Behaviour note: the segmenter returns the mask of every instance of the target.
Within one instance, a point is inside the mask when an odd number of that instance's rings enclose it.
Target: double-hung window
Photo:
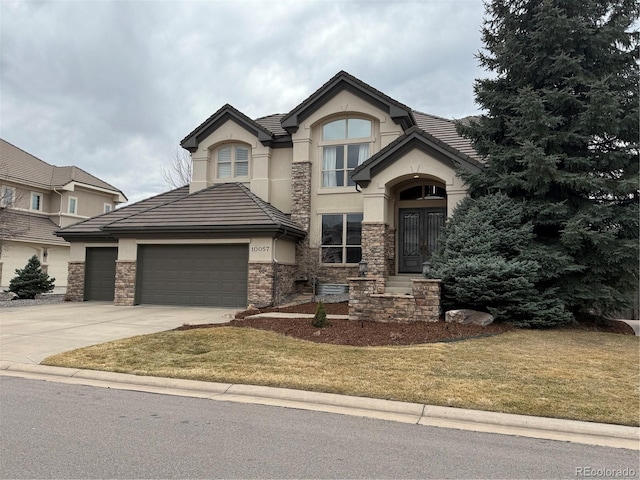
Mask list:
[[[249,148],[241,145],[228,145],[217,149],[216,153],[217,171],[217,178],[224,179],[222,178],[249,177]]]
[[[360,212],[353,214],[328,214],[322,215],[322,263],[357,263],[362,259],[361,238],[362,227],[361,225],[363,216]]]
[[[336,187],[353,186],[354,182],[349,177],[351,171],[369,158],[370,154],[370,146],[372,142],[372,124],[370,120],[355,118],[346,118],[333,121],[324,125],[322,129],[322,187]]]

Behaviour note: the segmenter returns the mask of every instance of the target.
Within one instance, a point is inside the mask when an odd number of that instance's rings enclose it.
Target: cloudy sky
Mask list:
[[[480,34],[483,15],[482,0],[256,1],[24,1],[0,0],[0,137],[52,165],[76,165],[121,189],[132,202],[170,189],[161,175],[179,149],[179,141],[226,102],[252,118],[289,111],[342,69],[397,100],[417,110],[453,119],[478,113],[473,97],[473,79],[485,76],[474,55],[481,49]]]

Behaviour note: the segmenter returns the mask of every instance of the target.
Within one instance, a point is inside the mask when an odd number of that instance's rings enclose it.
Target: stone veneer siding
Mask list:
[[[129,261],[117,260],[116,263],[115,288],[114,297],[114,304],[120,306],[131,306],[135,304],[136,276],[136,261]]]
[[[396,271],[396,229],[388,228],[386,238],[386,253],[387,257],[386,266],[388,275],[394,275]]]
[[[296,292],[295,275],[297,270],[295,265],[288,265],[269,263],[249,263],[248,268],[248,303],[253,305],[259,308],[280,303],[288,296]],[[275,294],[274,299],[274,273],[277,267],[277,276]]]
[[[65,300],[70,301],[80,302],[84,300],[85,261],[68,261],[68,271],[67,288],[65,298]]]
[[[388,268],[389,246],[389,228],[387,224],[367,223],[362,223],[362,257],[368,264],[368,275],[386,278],[389,274]]]
[[[318,283],[337,284],[348,284],[348,278],[355,277],[358,275],[358,266],[329,266],[321,264],[318,270]]]
[[[381,294],[377,278],[371,277],[367,278],[349,278],[349,320],[368,320],[382,322],[390,322],[405,323],[421,321],[426,322],[438,322],[441,314],[440,300],[441,294],[441,281],[433,279],[413,279],[412,295]]]
[[[292,193],[291,194],[291,220],[297,223],[307,232],[309,233],[311,209],[311,178],[312,166],[311,162],[298,162],[292,163],[291,170],[292,179],[291,184]]]

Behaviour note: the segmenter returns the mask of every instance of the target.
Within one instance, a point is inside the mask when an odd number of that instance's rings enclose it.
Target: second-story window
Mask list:
[[[227,145],[216,150],[217,178],[249,177],[249,148],[239,145]]]
[[[351,171],[369,158],[372,139],[372,124],[369,120],[357,118],[346,118],[333,121],[324,125],[322,129],[322,187],[334,187],[353,186],[354,182],[349,177]]]
[[[69,197],[69,201],[68,208],[69,214],[77,214],[77,203],[78,201],[76,197]]]
[[[0,207],[6,208],[7,207],[12,207],[14,203],[15,199],[15,191],[12,187],[6,186],[2,186],[0,190]]]
[[[31,196],[31,210],[40,211],[42,211],[42,195],[38,193],[32,193]]]

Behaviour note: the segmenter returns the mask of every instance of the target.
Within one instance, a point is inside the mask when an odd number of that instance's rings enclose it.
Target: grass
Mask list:
[[[639,356],[638,337],[570,330],[533,331],[520,330],[493,337],[456,342],[397,347],[349,347],[301,341],[270,332],[244,328],[225,327],[220,328],[171,331],[136,337],[80,349],[50,357],[41,363],[49,365],[218,382],[263,385],[493,411],[638,426],[640,422]]]

